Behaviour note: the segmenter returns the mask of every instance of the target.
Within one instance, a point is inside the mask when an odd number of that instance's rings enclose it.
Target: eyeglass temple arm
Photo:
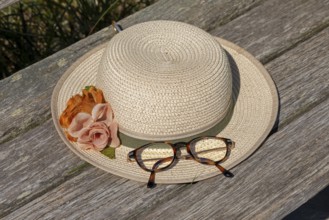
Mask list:
[[[147,184],[147,188],[154,188],[156,186],[155,181],[155,173],[154,169],[155,169],[163,162],[159,161],[156,163],[155,163],[153,167],[150,175],[149,180]],[[129,162],[133,162],[131,161],[135,160],[135,151],[132,151],[128,153],[127,161],[128,160]]]
[[[160,165],[162,162],[163,164],[162,160],[157,161],[153,166],[152,169],[149,179],[149,180],[147,184],[147,188],[150,188],[151,189],[156,187],[155,178],[155,172],[156,174],[155,169],[157,169]]]
[[[234,177],[234,174],[232,173],[228,170],[227,170],[218,163],[215,164],[218,169],[222,172],[225,177],[229,177],[230,178]],[[224,157],[227,158],[223,160],[220,162],[224,162],[228,157],[230,153],[230,150],[234,148],[235,148],[235,142],[230,139],[226,139],[226,143],[228,144],[229,152],[228,150],[228,155]]]
[[[222,172],[225,177],[229,177],[230,178],[234,177],[234,174],[230,172],[230,171],[225,169],[225,168],[218,164],[215,164],[218,169]]]
[[[155,178],[155,171],[151,171],[151,172],[148,183],[147,184],[147,188],[150,188],[151,189],[156,187]]]
[[[155,181],[155,177],[156,169],[162,164],[169,161],[169,162],[173,160],[171,159],[174,157],[168,157],[157,161],[153,166],[152,169],[149,179],[147,186],[149,188],[154,188],[156,186]]]

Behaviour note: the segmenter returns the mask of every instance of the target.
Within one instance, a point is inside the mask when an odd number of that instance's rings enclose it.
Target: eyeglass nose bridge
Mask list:
[[[188,143],[186,142],[178,142],[172,145],[176,148],[179,148],[186,147]]]
[[[181,155],[181,153],[180,153],[178,154],[177,154],[176,158],[181,160],[181,159],[185,160],[183,159],[187,160],[192,159],[192,156],[188,155]]]
[[[174,156],[178,159],[186,159],[184,160],[192,159],[192,156],[188,154],[186,155],[184,154],[183,156],[181,151],[180,148],[182,148],[187,147],[188,143],[186,142],[178,142],[173,145],[176,149],[176,156]]]

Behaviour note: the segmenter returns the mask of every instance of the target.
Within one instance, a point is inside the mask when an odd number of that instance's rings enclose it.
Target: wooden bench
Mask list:
[[[60,139],[53,125],[50,110],[50,101],[53,88],[66,69],[83,54],[98,45],[109,40],[114,34],[112,29],[106,28],[5,79],[0,82],[0,217],[7,219],[65,219],[205,219],[279,219],[290,213],[329,185],[329,19],[329,0],[290,0],[160,0],[149,7],[118,22],[125,28],[144,21],[160,19],[183,21],[197,26],[215,35],[231,41],[246,49],[263,63],[275,81],[280,95],[280,113],[277,131],[268,137],[264,144],[248,159],[233,169],[235,175],[234,179],[227,179],[221,175],[194,184],[160,185],[151,190],[146,188],[145,184],[121,178],[105,172],[86,163],[73,154]]]

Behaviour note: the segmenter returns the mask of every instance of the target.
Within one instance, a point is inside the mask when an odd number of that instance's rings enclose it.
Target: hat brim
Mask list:
[[[233,76],[233,104],[231,113],[226,117],[225,122],[216,127],[215,135],[232,139],[236,144],[231,153],[230,158],[221,165],[226,168],[229,169],[239,164],[251,155],[262,143],[268,135],[273,127],[277,118],[279,101],[278,100],[278,94],[274,83],[269,74],[260,62],[245,50],[234,44],[225,40],[215,37],[215,38],[225,49],[229,58]],[[136,163],[127,161],[128,152],[139,146],[140,142],[121,135],[122,141],[122,145],[116,149],[116,159],[110,159],[99,152],[92,150],[83,150],[79,148],[75,142],[69,141],[59,123],[59,117],[65,108],[69,98],[78,93],[87,85],[95,85],[98,68],[106,44],[102,44],[84,55],[75,62],[64,74],[58,82],[52,94],[51,107],[53,120],[57,131],[64,142],[70,149],[82,159],[99,168],[116,175],[138,181],[147,182],[150,174],[139,167]],[[188,160],[180,160],[175,166],[166,171],[157,173],[155,182],[168,184],[175,183],[188,183],[198,181],[218,175],[220,172],[216,167],[202,164]]]

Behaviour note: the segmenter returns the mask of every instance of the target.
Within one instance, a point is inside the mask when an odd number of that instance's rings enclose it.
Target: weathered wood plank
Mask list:
[[[78,171],[82,162],[63,145],[55,131],[50,120],[50,99],[53,87],[68,66],[81,55],[95,46],[109,39],[115,33],[105,29],[27,68],[0,82],[0,103],[1,107],[0,114],[0,156],[7,159],[1,161],[2,174],[7,178],[0,178],[0,189],[1,195],[0,216],[12,211],[41,194],[66,180],[69,173],[77,166]],[[227,1],[217,1],[212,3],[211,7],[202,1],[172,1],[161,1],[122,21],[125,27],[142,20],[159,19],[163,18],[177,20],[201,21],[199,27],[207,29],[212,23],[215,16],[219,24],[221,20],[228,22],[228,18],[232,18],[260,2],[251,0],[239,1],[232,1],[232,5]],[[198,18],[197,9],[207,13],[202,18]],[[169,14],[165,9],[172,9],[175,5],[176,10]],[[45,144],[44,140],[48,141],[46,147],[39,143]],[[8,189],[9,183],[15,183]],[[218,11],[227,12],[219,15]],[[22,147],[16,149],[17,144]],[[11,172],[16,167],[15,173]],[[17,180],[17,175],[22,177]],[[50,162],[49,166],[44,164]],[[13,166],[17,161],[17,165]]]
[[[216,28],[209,33],[220,36],[237,44],[245,48],[264,63],[269,61],[295,46],[300,42],[302,42],[314,35],[314,32],[318,32],[329,26],[329,0],[321,0],[309,1],[301,0],[295,1],[274,0],[266,2],[257,8],[246,13],[238,18],[227,24]]]
[[[1,145],[0,152],[0,165],[1,169],[0,188],[0,216],[8,212],[14,207],[23,204],[37,196],[44,193],[47,189],[52,188],[64,181],[71,176],[74,176],[78,170],[73,169],[78,168],[82,169],[85,162],[82,161],[71,152],[67,150],[67,148],[58,137],[55,129],[52,120],[48,120],[45,124],[28,132],[21,136],[18,140],[14,140]]]
[[[74,178],[62,185],[49,192],[46,197],[43,196],[27,204],[28,209],[21,209],[6,217],[8,219],[22,219],[28,216],[32,219],[46,219],[55,217],[59,219],[67,218],[72,219],[78,219],[80,218],[89,219],[91,208],[96,211],[91,219],[100,219],[104,218],[111,219],[117,219],[121,216],[125,216],[127,212],[134,212],[138,213],[141,211],[134,208],[145,203],[147,207],[157,202],[163,196],[175,195],[179,187],[176,185],[166,185],[150,190],[146,188],[145,184],[129,181],[122,178],[107,174],[96,168],[91,168],[90,172],[85,172],[80,175],[78,180]],[[41,212],[32,211],[36,205],[42,204]],[[83,205],[78,200],[85,201]],[[77,190],[77,187],[82,188],[84,190]],[[56,206],[56,210],[52,209]],[[119,185],[123,187],[118,188]]]
[[[0,10],[11,5],[12,4],[17,3],[15,2],[19,2],[19,0],[1,0],[0,3]]]
[[[307,42],[303,43],[294,49],[288,52],[269,63],[266,67],[272,74],[273,78],[277,85],[280,95],[281,111],[279,117],[280,122],[279,127],[287,124],[294,119],[329,97],[329,62],[328,64],[329,56],[328,52],[329,48],[328,42],[329,40],[329,28],[327,28]]]
[[[153,7],[148,7],[146,10],[138,12],[131,16],[127,20],[123,19],[123,24],[128,27],[134,24],[152,20],[173,20],[185,22],[194,25],[207,31],[211,30],[219,26],[229,22],[235,18],[243,14],[247,11],[261,4],[268,0],[217,0],[213,1],[197,0],[182,0],[178,1],[174,0],[168,0],[166,1],[160,1]]]
[[[119,184],[110,181],[117,178],[110,174],[102,174],[91,183],[85,179],[93,174],[96,168],[91,169],[68,181],[57,188],[11,214],[12,217],[32,215],[33,211],[40,210],[44,203],[48,205],[43,214],[39,211],[36,216],[45,214],[49,216],[54,215],[60,210],[71,210],[63,213],[78,215],[81,209],[86,211],[82,216],[89,214],[98,216],[104,213],[109,216],[114,215],[115,211],[119,213],[126,213],[123,217],[141,215],[152,207],[155,213],[159,206],[163,211],[167,205],[176,211],[186,210],[194,214],[193,209],[187,209],[195,200],[200,207],[192,206],[202,214],[215,212],[213,210],[209,211],[209,207],[215,207],[210,205],[209,201],[216,200],[216,207],[225,207],[230,210],[228,203],[232,202],[232,209],[238,209],[238,205],[234,205],[241,198],[238,193],[221,197],[222,193],[227,189],[236,189],[238,185],[240,194],[250,190],[257,195],[262,193],[254,190],[263,187],[263,181],[269,181],[281,187],[291,182],[281,177],[289,178],[280,172],[280,179],[270,174],[269,169],[275,169],[280,163],[280,169],[273,171],[278,172],[289,169],[297,169],[300,165],[300,169],[311,170],[326,165],[322,157],[326,156],[327,143],[325,137],[317,136],[328,133],[328,120],[325,115],[327,106],[317,107],[305,116],[303,115],[296,123],[296,116],[310,110],[311,106],[306,109],[289,103],[295,100],[301,100],[301,106],[306,106],[310,99],[320,100],[318,96],[325,100],[327,89],[329,63],[324,61],[329,59],[329,54],[324,52],[328,50],[329,28],[268,64],[267,68],[276,80],[280,94],[290,98],[283,100],[281,112],[281,123],[286,123],[285,127],[276,134],[248,160],[233,170],[238,178],[232,182],[220,176],[215,178],[192,185],[161,186],[157,188],[157,196],[152,200],[145,199],[150,192],[144,190],[145,185],[130,181]],[[305,181],[314,189],[307,188],[307,193],[301,192],[296,186],[296,192],[286,193],[280,194],[281,190],[275,191],[276,195],[271,197],[277,201],[287,201],[286,208],[275,215],[281,216],[296,208],[328,183],[328,177],[322,171],[315,175],[316,177],[296,175],[292,173],[290,177],[297,183]],[[110,185],[108,193],[116,190],[117,194],[109,197],[109,199],[97,200],[101,208],[97,209],[90,205],[89,209],[83,205],[83,201],[95,201],[97,196]],[[247,207],[238,212],[244,213],[248,207],[252,210],[263,203],[259,199],[246,194],[241,194],[245,200],[241,207]],[[315,149],[312,155],[313,159],[304,161],[300,158],[294,157],[295,153],[299,157],[301,152],[307,152],[305,148],[310,147],[311,140],[321,145],[318,153]],[[306,92],[303,97],[297,98],[298,94],[291,91],[308,90],[309,85],[316,85],[317,89]],[[93,190],[87,195],[88,199],[81,200],[78,196]],[[213,198],[213,193],[227,203],[220,205],[219,200]],[[210,196],[213,200],[205,200],[207,205],[202,205],[202,201]],[[297,203],[290,200],[293,196],[297,196]],[[291,158],[289,164],[281,158]],[[188,201],[191,196],[191,200],[184,205],[178,202]],[[122,198],[129,198],[130,201],[121,202]],[[287,112],[292,112],[295,118],[291,118]],[[261,209],[255,209],[255,215],[260,213]],[[311,116],[314,112],[321,116]],[[294,122],[287,125],[287,120]],[[304,146],[299,151],[299,144]],[[74,183],[82,182],[77,187]],[[63,194],[70,195],[63,199]],[[317,117],[323,118],[319,123]],[[297,115],[294,110],[301,111]],[[134,191],[134,196],[128,193]],[[119,204],[112,206],[108,203]],[[266,201],[266,197],[259,197]],[[290,86],[285,86],[288,81]],[[297,170],[298,174],[303,171]],[[85,187],[86,183],[91,184]],[[316,158],[320,151],[320,156]]]
[[[59,78],[70,65],[78,58],[92,48],[108,40],[113,36],[114,32],[106,28],[99,32],[65,49],[60,51],[45,59],[20,71],[8,78],[0,81],[0,107],[1,105],[0,115],[6,115],[6,117],[0,117],[0,144],[5,142],[43,123],[50,118],[50,107],[49,102],[52,90]],[[179,1],[173,0],[162,0],[152,5],[137,13],[122,20],[123,27],[127,27],[140,22],[159,19],[168,19],[188,22],[206,30],[213,28],[220,24],[226,23],[253,7],[255,7],[265,0],[233,0],[215,1],[193,0],[183,0]]]
[[[328,124],[329,118],[327,111],[329,107],[329,99],[322,103],[275,134],[271,136],[261,149],[254,154],[246,163],[233,169],[236,175],[233,180],[220,176],[194,184],[178,185],[161,185],[151,191],[143,184],[137,183],[102,173],[94,168],[66,182],[50,192],[42,196],[7,216],[6,219],[23,219],[27,216],[32,219],[47,218],[73,219],[82,218],[101,219],[105,218],[112,219],[202,219],[206,217],[210,219],[279,219],[294,209],[323,188],[329,183],[329,128]]]

